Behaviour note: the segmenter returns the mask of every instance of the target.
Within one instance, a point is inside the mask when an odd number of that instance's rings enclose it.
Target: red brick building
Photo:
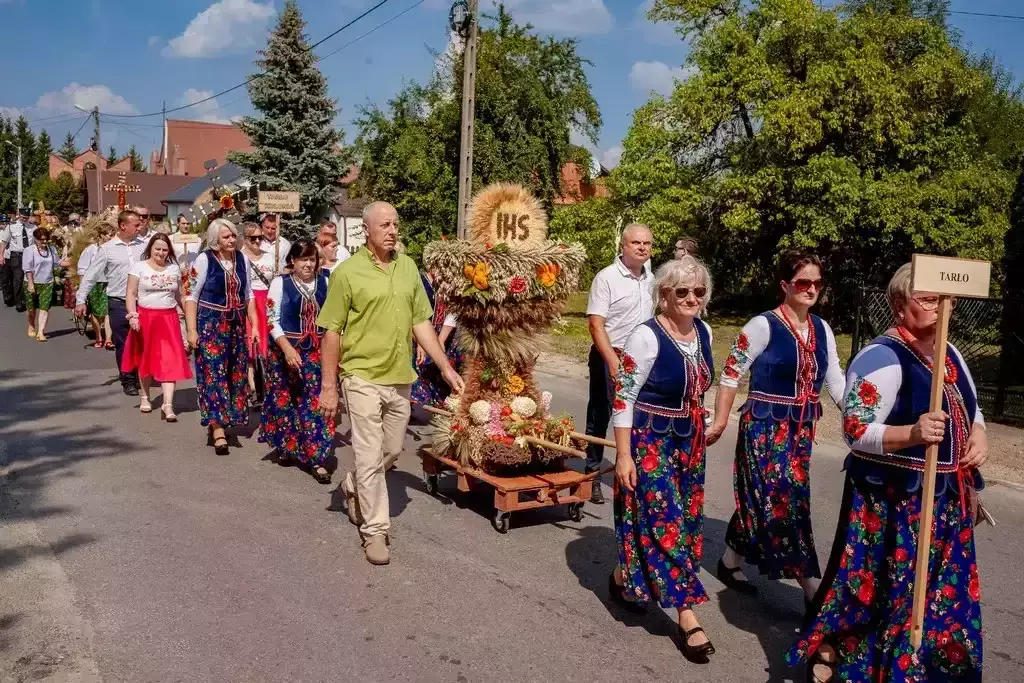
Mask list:
[[[164,127],[164,135],[161,149],[153,152],[151,156],[150,172],[157,175],[186,176],[196,177],[206,175],[205,163],[210,160],[215,160],[218,167],[224,164],[230,151],[249,151],[253,149],[246,135],[233,124],[208,123],[199,121],[167,120]]]
[[[95,170],[97,163],[102,171],[131,171],[131,158],[126,156],[112,165],[108,165],[107,160],[90,149],[82,153],[70,163],[55,154],[51,153],[49,159],[49,177],[54,180],[63,172],[68,172],[77,180],[81,180],[84,170]]]

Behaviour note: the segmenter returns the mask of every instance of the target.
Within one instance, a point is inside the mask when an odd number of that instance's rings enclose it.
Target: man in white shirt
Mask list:
[[[96,253],[80,283],[76,296],[75,316],[81,317],[86,314],[86,299],[94,284],[104,278],[107,283],[108,313],[115,349],[115,358],[123,392],[130,396],[139,396],[137,373],[122,373],[121,361],[129,329],[126,302],[128,276],[132,265],[141,260],[147,243],[138,237],[140,222],[138,214],[132,210],[121,211],[118,217],[118,231],[114,238],[104,243]]]
[[[285,269],[287,255],[291,247],[291,242],[279,234],[279,220],[278,215],[271,213],[261,215],[261,226],[263,231],[264,239],[259,249],[266,254],[273,254],[273,259],[277,264],[277,275]]]
[[[604,438],[608,428],[621,351],[627,338],[635,327],[649,319],[653,314],[652,284],[654,278],[646,265],[650,258],[652,246],[652,233],[646,225],[636,223],[628,225],[622,235],[620,255],[613,264],[601,270],[592,281],[587,310],[589,328],[593,341],[588,361],[590,379],[586,434]],[[586,472],[595,472],[601,469],[604,451],[602,446],[592,444],[587,447]],[[594,481],[591,502],[601,504],[604,500],[599,481]]]
[[[23,254],[33,243],[32,233],[36,226],[27,221],[30,213],[27,208],[21,208],[20,216],[0,231],[0,287],[6,307],[16,306],[17,312],[24,312],[26,308],[24,302],[24,275],[22,267]]]
[[[152,235],[152,222],[149,209],[146,207],[138,204],[134,209],[138,215],[140,220],[140,226],[138,236],[141,240],[148,243],[148,242]]]

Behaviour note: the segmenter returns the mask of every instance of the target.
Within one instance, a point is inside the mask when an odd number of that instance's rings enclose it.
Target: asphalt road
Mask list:
[[[1,681],[450,681],[758,681],[802,679],[780,663],[803,610],[796,584],[761,582],[757,600],[728,593],[712,575],[732,508],[730,436],[711,449],[707,480],[705,584],[713,599],[698,612],[719,653],[707,667],[686,663],[670,638],[673,618],[659,610],[639,619],[607,605],[606,578],[616,559],[610,505],[586,506],[584,521],[575,524],[559,509],[515,514],[507,536],[492,531],[486,494],[462,506],[429,497],[423,490],[415,449],[424,429],[410,429],[407,454],[388,478],[394,520],[392,565],[380,568],[364,562],[355,530],[333,507],[332,488],[266,460],[264,447],[244,435],[228,457],[215,457],[198,422],[193,389],[179,390],[179,425],[140,415],[116,387],[112,353],[83,349],[84,339],[67,332],[67,313],[55,310],[52,341],[44,345],[28,339],[20,316],[7,308],[0,311],[0,674]],[[978,531],[985,634],[986,682],[1024,680],[1021,627],[1024,622],[1024,593],[1017,583],[1024,558],[1024,492],[992,485],[983,498],[1000,525]],[[812,472],[815,530],[822,560],[830,548],[841,492],[841,448],[819,443]],[[541,374],[541,384],[556,393],[555,407],[584,416],[586,378]],[[442,479],[442,492],[454,492],[454,480]]]

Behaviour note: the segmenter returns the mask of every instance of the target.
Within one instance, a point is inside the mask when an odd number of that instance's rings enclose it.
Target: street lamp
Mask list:
[[[3,141],[8,145],[17,150],[17,207],[19,211],[22,206],[22,147],[13,143],[8,140]]]

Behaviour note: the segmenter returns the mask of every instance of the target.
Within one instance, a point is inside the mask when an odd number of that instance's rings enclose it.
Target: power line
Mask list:
[[[1024,20],[1024,15],[1013,15],[989,13],[965,11],[959,11],[949,10],[948,13],[950,14],[971,16],[1017,20]]]
[[[349,42],[326,54],[319,58],[321,61],[338,53],[401,17],[417,7],[423,4],[426,0],[419,0],[417,2],[371,29]]]
[[[190,104],[162,111],[144,114],[124,115],[108,114],[107,117],[128,118],[144,118],[162,115],[184,110],[212,100],[246,86],[261,75],[256,73],[237,85]],[[309,52],[316,47],[350,27],[391,0],[380,0],[379,2],[358,16],[307,48]]]
[[[80,127],[72,137],[73,141],[80,134],[82,130],[89,121],[91,117],[88,114],[84,119],[82,124]]]

